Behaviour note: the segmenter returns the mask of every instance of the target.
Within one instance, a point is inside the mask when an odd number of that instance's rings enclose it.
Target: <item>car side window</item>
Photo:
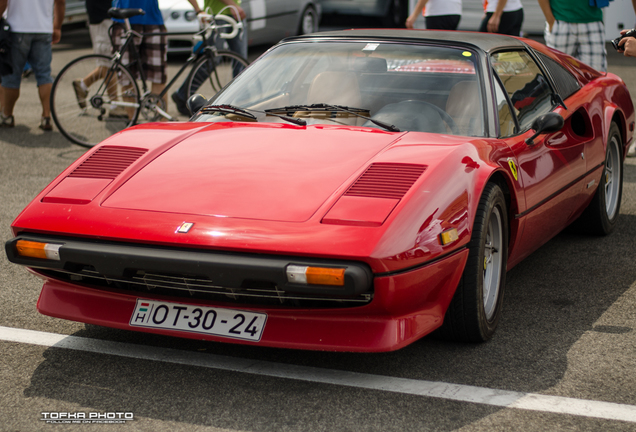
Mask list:
[[[513,115],[504,90],[499,80],[500,79],[495,79],[495,99],[498,116],[499,132],[499,137],[507,137],[515,135],[517,131],[515,120]]]
[[[520,128],[520,133],[528,130],[534,120],[540,115],[550,112],[553,107],[553,95],[547,79],[542,73],[539,67],[526,51],[508,51],[495,53],[491,57],[491,62],[494,69],[501,81],[510,100]]]

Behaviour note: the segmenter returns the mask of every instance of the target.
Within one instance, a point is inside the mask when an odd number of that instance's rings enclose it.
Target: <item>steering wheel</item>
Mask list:
[[[435,119],[426,116],[426,112],[430,112],[431,109],[437,113],[439,117],[451,130],[452,134],[459,134],[459,129],[451,116],[443,110],[435,105],[427,102],[416,100],[407,100],[391,104],[385,106],[376,113],[373,118],[396,126],[402,130],[408,130],[424,132],[443,133],[447,132],[444,126],[444,131],[440,130],[442,125]]]
[[[445,111],[436,105],[424,101],[408,100],[403,102],[408,102],[417,104],[421,104],[434,109],[442,118],[443,121],[448,125],[451,130],[452,134],[459,134],[459,130],[453,118]]]

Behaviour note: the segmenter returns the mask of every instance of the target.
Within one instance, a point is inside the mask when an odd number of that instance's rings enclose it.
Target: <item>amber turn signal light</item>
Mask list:
[[[305,266],[293,265],[289,265],[286,270],[287,278],[290,283],[294,283],[312,285],[344,286],[345,282],[344,276],[345,272],[345,268],[329,268]]]
[[[26,257],[53,260],[60,260],[59,250],[62,245],[60,244],[55,244],[38,242],[23,240],[18,240],[16,243],[16,248],[18,255]]]
[[[440,234],[440,241],[443,246],[447,245],[459,239],[457,229],[453,228],[451,229],[446,231]]]

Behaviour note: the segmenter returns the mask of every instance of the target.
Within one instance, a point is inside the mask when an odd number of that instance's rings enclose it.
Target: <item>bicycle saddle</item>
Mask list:
[[[145,15],[145,11],[143,9],[129,8],[124,9],[114,8],[110,8],[108,11],[108,16],[112,18],[119,19],[125,19],[140,15]]]

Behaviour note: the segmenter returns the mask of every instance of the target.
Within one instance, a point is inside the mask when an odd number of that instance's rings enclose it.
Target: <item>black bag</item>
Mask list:
[[[7,75],[12,74],[13,70],[11,58],[11,49],[10,37],[11,31],[10,27],[8,23],[5,18],[0,18],[0,75]]]

